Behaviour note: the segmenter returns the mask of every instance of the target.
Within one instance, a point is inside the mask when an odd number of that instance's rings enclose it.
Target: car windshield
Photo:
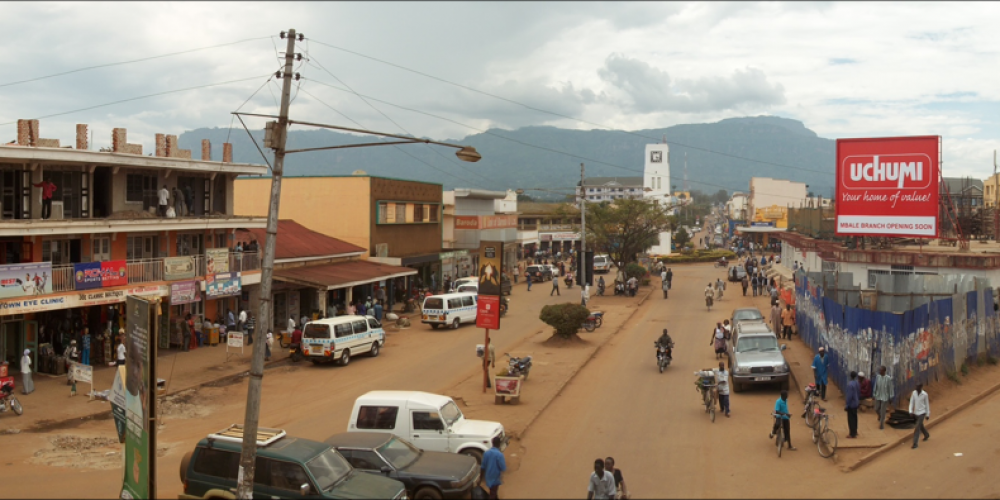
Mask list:
[[[316,480],[321,491],[328,491],[332,489],[336,483],[343,479],[352,472],[352,467],[341,455],[331,448],[306,463],[308,469]]]
[[[445,404],[440,410],[440,412],[447,425],[450,426],[463,416],[461,412],[455,403],[452,401]]]
[[[745,320],[756,320],[763,319],[763,317],[759,311],[755,309],[746,309],[744,310],[740,310],[735,313],[733,318],[734,322]]]
[[[423,307],[425,309],[443,309],[444,307],[443,298],[430,297],[432,298],[426,298]]]
[[[766,351],[771,351],[778,350],[778,347],[776,338],[771,336],[759,336],[757,337],[744,337],[740,339],[738,343],[737,352]]]
[[[397,438],[393,438],[377,450],[382,456],[386,459],[397,469],[404,469],[418,459],[422,451],[416,448],[410,444]]]

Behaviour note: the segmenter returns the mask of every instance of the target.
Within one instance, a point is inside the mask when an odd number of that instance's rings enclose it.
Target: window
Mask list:
[[[424,212],[425,205],[421,204],[413,204],[413,214],[414,214],[413,218],[414,222],[420,222],[424,221],[425,217]]]
[[[450,298],[452,299],[448,299],[448,305],[451,310],[458,309],[462,307],[462,303],[461,299],[457,298]]]
[[[471,296],[466,296],[462,297],[462,305],[466,307],[475,305]]]
[[[352,327],[350,323],[342,323],[334,325],[334,330],[336,338],[341,338],[353,335]]]
[[[193,469],[195,473],[208,475],[217,478],[236,480],[239,463],[239,454],[213,448],[199,448],[195,460]]]
[[[432,309],[439,310],[444,308],[444,304],[443,299],[439,298],[426,298],[422,309]]]
[[[302,484],[311,484],[308,476],[300,464],[289,462],[274,460],[270,460],[270,486],[274,488],[289,491],[299,492]]]
[[[394,406],[360,406],[356,425],[359,429],[394,430],[398,412],[398,407]]]
[[[382,203],[386,206],[385,213],[386,211],[385,223],[395,223],[395,210],[396,204]]]
[[[176,255],[179,256],[194,256],[204,254],[204,245],[203,234],[177,234]]]
[[[395,203],[396,209],[395,208],[396,215],[395,220],[389,222],[401,223],[405,223],[407,221],[406,212],[406,203]]]
[[[155,195],[157,188],[157,178],[155,175],[135,174],[128,174],[126,181],[126,202],[142,203],[147,195],[151,190]]]
[[[331,338],[329,325],[313,323],[308,323],[303,333],[303,337],[309,338],[326,339]]]
[[[110,241],[110,237],[92,237],[91,242],[92,243],[91,250],[91,262],[111,261]]]
[[[373,318],[368,318],[367,321],[370,328],[374,330],[374,329],[378,329],[382,327],[381,323],[377,320]]]
[[[363,320],[357,320],[352,322],[351,325],[353,329],[353,333],[356,334],[366,333],[368,331],[367,324],[366,320],[362,319]]]
[[[414,430],[444,430],[444,425],[437,412],[430,412],[412,411],[413,427]]]
[[[385,202],[378,202],[378,223],[386,223],[388,215],[388,204]]]
[[[883,275],[889,275],[891,271],[883,270],[876,270],[868,269],[868,288],[872,289],[875,288],[876,284],[877,277]]]
[[[427,207],[429,211],[429,218],[428,218],[430,222],[438,222],[438,208],[440,208],[436,205],[430,205]]]
[[[381,471],[381,468],[388,465],[374,452],[366,450],[338,450],[348,461],[355,469],[374,471]]]
[[[159,246],[157,236],[129,236],[127,239],[127,260],[133,260],[146,259],[155,257]]]

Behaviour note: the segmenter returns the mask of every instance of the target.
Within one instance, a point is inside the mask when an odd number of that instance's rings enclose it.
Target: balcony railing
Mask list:
[[[150,258],[148,259],[137,259],[127,261],[127,275],[129,284],[136,284],[161,281],[165,281],[163,258]],[[75,283],[74,268],[72,264],[54,265],[52,271],[52,286],[53,292],[75,291]],[[231,272],[238,272],[260,270],[261,257],[259,254],[244,252],[231,252],[229,254],[229,268]],[[206,271],[205,258],[202,254],[194,256],[196,276],[204,276]]]

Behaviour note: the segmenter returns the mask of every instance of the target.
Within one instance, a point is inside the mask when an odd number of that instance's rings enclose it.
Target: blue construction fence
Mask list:
[[[959,371],[963,363],[973,364],[983,353],[1000,358],[1000,335],[994,303],[994,290],[988,287],[955,294],[950,297],[938,299],[901,313],[875,311],[842,305],[825,295],[821,286],[800,272],[795,274],[796,314],[799,336],[815,351],[823,345],[829,358],[829,381],[842,389],[846,387],[851,371],[863,372],[873,379],[880,366],[885,366],[895,385],[895,403],[909,395],[918,383],[927,384]]]

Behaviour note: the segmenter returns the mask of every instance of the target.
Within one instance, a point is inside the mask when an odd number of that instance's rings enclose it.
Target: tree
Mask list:
[[[555,332],[558,336],[568,339],[574,337],[578,331],[590,314],[589,309],[577,303],[563,303],[565,304],[548,305],[543,307],[540,314],[540,319],[545,323],[555,328]]]
[[[518,194],[517,197],[517,201],[522,202],[536,202],[535,198],[528,194],[524,193],[522,194]]]
[[[637,260],[637,255],[659,243],[659,234],[670,230],[670,221],[667,213],[673,206],[658,205],[647,199],[620,199],[611,204],[587,204],[586,225],[588,245],[599,252],[608,254],[619,267],[623,268],[628,264]]]
[[[686,230],[682,227],[672,234],[672,240],[678,249],[682,249],[690,243],[691,237]]]
[[[712,201],[716,203],[726,203],[729,199],[729,195],[725,189],[721,189],[715,193],[712,197]]]

